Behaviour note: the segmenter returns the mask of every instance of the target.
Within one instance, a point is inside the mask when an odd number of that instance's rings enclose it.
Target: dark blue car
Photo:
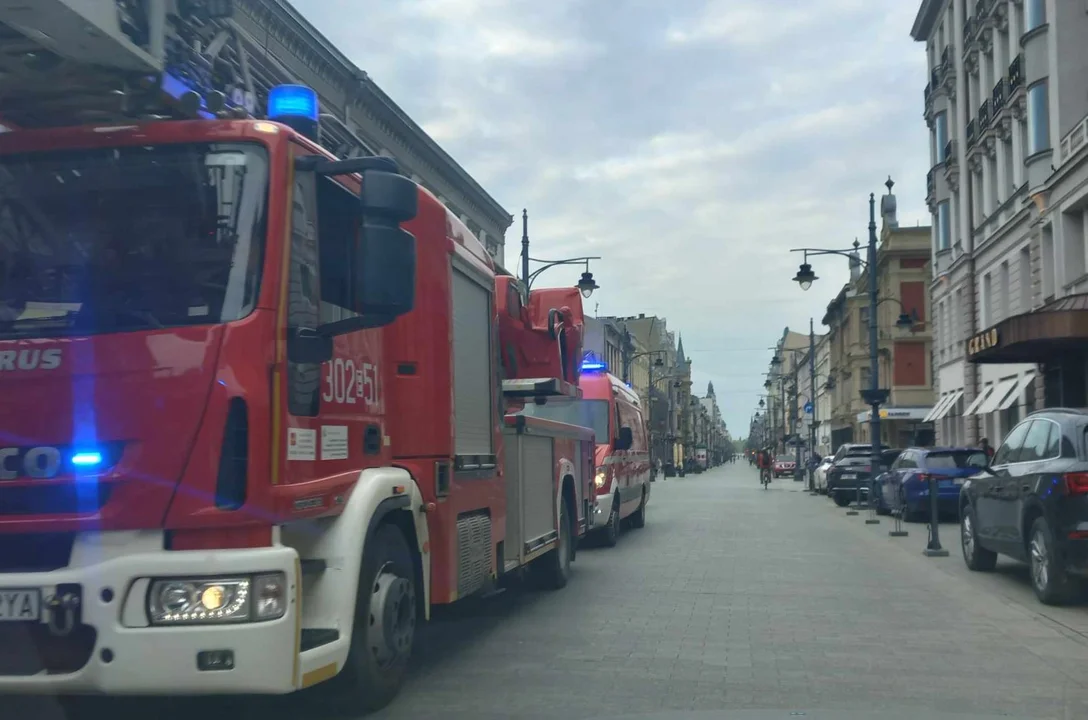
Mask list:
[[[920,517],[928,517],[930,513],[930,478],[936,478],[938,486],[938,509],[941,514],[957,514],[960,489],[965,479],[977,473],[988,464],[984,451],[973,448],[907,448],[897,459],[887,471],[875,479],[872,494],[876,503],[877,510],[883,514],[899,513],[904,520],[910,521]]]

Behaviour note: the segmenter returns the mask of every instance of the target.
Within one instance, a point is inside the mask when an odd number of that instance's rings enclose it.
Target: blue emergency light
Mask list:
[[[283,123],[315,141],[318,140],[318,134],[320,113],[317,93],[311,88],[300,85],[278,85],[269,90],[267,105],[267,115],[268,119]]]
[[[101,452],[95,451],[80,451],[73,454],[71,458],[72,465],[81,468],[92,468],[102,464],[103,460],[103,456]]]
[[[591,353],[586,353],[581,364],[581,372],[585,373],[602,372],[606,372],[608,369],[607,363],[599,359]]]
[[[294,117],[305,118],[316,122],[319,118],[319,109],[317,93],[312,89],[301,85],[280,85],[270,89],[268,96],[268,103],[267,114],[268,118],[276,120],[283,117]]]

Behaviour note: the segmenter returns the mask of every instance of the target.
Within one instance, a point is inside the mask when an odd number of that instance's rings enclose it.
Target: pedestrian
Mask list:
[[[994,453],[994,449],[989,443],[988,439],[984,437],[980,441],[980,448],[986,455],[988,459],[992,459]]]

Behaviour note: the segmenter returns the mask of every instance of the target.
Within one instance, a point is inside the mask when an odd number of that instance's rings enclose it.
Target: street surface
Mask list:
[[[776,480],[766,492],[746,462],[655,483],[646,529],[626,531],[616,548],[582,548],[570,586],[560,592],[512,591],[442,617],[419,640],[411,680],[395,703],[374,718],[636,717],[651,712],[766,708],[796,710],[912,711],[906,717],[926,718],[936,712],[1036,718],[1088,718],[1088,606],[1052,609],[1036,603],[1022,566],[1003,561],[994,575],[974,574],[964,568],[954,524],[941,525],[948,558],[924,558],[925,525],[909,524],[909,538],[888,538],[891,520],[866,526],[864,515],[849,517],[824,497],[811,497],[790,479]],[[291,718],[319,717],[308,704],[277,699],[226,708],[217,701],[200,710],[200,717],[270,717],[270,707]],[[23,710],[18,717],[35,720],[58,715]],[[190,719],[195,708],[172,707]]]

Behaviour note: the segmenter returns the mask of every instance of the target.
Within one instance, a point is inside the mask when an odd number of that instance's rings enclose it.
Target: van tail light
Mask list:
[[[918,479],[923,482],[928,483],[935,478],[932,474],[923,473],[918,475]]]
[[[1088,472],[1073,472],[1071,473],[1065,473],[1063,476],[1068,494],[1075,495],[1088,494]]]

